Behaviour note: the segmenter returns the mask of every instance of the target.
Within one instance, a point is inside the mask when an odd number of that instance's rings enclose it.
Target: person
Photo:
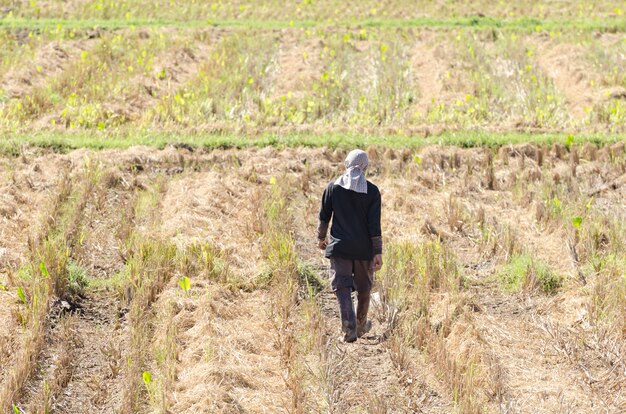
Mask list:
[[[348,154],[345,160],[345,173],[327,185],[323,193],[319,215],[318,235],[318,247],[325,251],[325,255],[330,261],[330,279],[331,287],[337,298],[339,307],[344,341],[353,342],[371,330],[371,322],[367,318],[374,273],[382,268],[381,196],[378,188],[364,177],[369,163],[367,153],[361,150],[355,149]],[[352,293],[355,289],[357,293],[357,307],[355,315],[352,299]],[[332,218],[330,240],[327,237],[328,228]]]

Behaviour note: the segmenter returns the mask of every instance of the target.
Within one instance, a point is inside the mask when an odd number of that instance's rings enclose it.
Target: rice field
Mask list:
[[[626,411],[626,144],[626,6],[613,1],[507,2],[498,1],[376,2],[297,1],[228,2],[115,0],[29,2],[0,0],[0,319],[0,413],[538,413],[622,413]],[[359,147],[370,155],[369,178],[382,190],[383,267],[377,274],[370,309],[374,329],[352,345],[339,341],[339,310],[328,282],[328,262],[317,249],[316,230],[321,191],[341,172],[347,151]]]

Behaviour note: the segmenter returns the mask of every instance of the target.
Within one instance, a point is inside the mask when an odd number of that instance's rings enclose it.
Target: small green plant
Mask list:
[[[142,375],[142,378],[145,385],[148,386],[152,383],[152,377],[150,372],[149,371],[145,371]]]
[[[81,295],[84,291],[87,286],[88,286],[89,282],[86,270],[77,263],[73,261],[70,261],[67,268],[68,274],[68,286],[70,293],[77,295]]]
[[[46,264],[42,261],[41,261],[39,266],[41,274],[46,278],[48,278],[50,275],[47,269],[47,268]]]
[[[188,293],[191,287],[190,280],[187,276],[181,276],[183,277],[179,278],[178,283],[182,290],[186,293]]]
[[[23,303],[25,305],[27,305],[27,303],[25,295],[22,287],[18,287],[17,292],[17,294],[19,298]]]
[[[527,254],[520,254],[512,257],[496,274],[498,280],[503,288],[510,292],[524,291],[529,293],[537,289],[548,294],[553,293],[562,285],[562,277],[550,270],[548,266],[538,259],[534,258]]]
[[[563,219],[563,214],[565,210],[565,206],[564,206],[562,201],[555,195],[546,201],[546,208],[548,213],[548,217],[555,220]]]

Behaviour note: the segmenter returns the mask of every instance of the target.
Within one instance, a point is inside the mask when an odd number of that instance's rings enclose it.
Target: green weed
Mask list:
[[[84,291],[89,285],[89,278],[86,270],[73,260],[70,260],[67,267],[68,287],[69,291],[74,295],[82,295]]]
[[[505,290],[512,292],[524,291],[529,293],[537,289],[547,294],[555,293],[561,286],[563,282],[563,277],[550,270],[548,266],[539,260],[527,254],[522,254],[511,257],[508,262],[499,269],[496,274],[497,279]]]
[[[381,294],[383,303],[401,312],[410,308],[415,315],[428,315],[431,292],[458,292],[463,283],[463,275],[451,251],[438,241],[430,241],[417,245],[407,242],[389,245],[386,249],[385,256],[385,264],[378,277],[381,285]]]

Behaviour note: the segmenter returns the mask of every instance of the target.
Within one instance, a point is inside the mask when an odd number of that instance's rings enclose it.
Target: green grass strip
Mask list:
[[[271,146],[280,148],[289,147],[325,147],[345,149],[374,145],[393,148],[418,148],[429,145],[453,145],[463,147],[498,147],[508,144],[530,143],[543,144],[561,143],[565,145],[588,142],[604,145],[626,140],[626,134],[571,135],[562,133],[535,134],[526,133],[451,132],[436,136],[425,137],[396,135],[364,135],[335,133],[331,134],[266,134],[258,136],[202,134],[152,133],[145,132],[135,133],[115,133],[111,134],[83,131],[59,133],[40,133],[9,136],[0,142],[0,153],[7,155],[18,155],[22,146],[30,146],[51,149],[60,153],[80,148],[98,149],[122,149],[138,145],[162,148],[168,145],[183,145],[195,148],[242,148]]]
[[[626,31],[626,18],[601,19],[545,20],[532,18],[510,19],[500,19],[489,17],[467,17],[444,19],[430,18],[426,17],[411,19],[358,19],[336,20],[296,20],[292,21],[276,20],[237,19],[227,20],[187,20],[153,19],[68,19],[47,18],[35,19],[13,17],[8,17],[0,20],[0,27],[7,28],[50,29],[56,28],[63,29],[115,29],[137,27],[169,27],[195,29],[212,27],[254,29],[320,28],[334,27],[351,28],[371,27],[410,28],[436,28],[447,29],[452,28],[503,29],[535,31],[549,31],[569,29],[620,32]]]

